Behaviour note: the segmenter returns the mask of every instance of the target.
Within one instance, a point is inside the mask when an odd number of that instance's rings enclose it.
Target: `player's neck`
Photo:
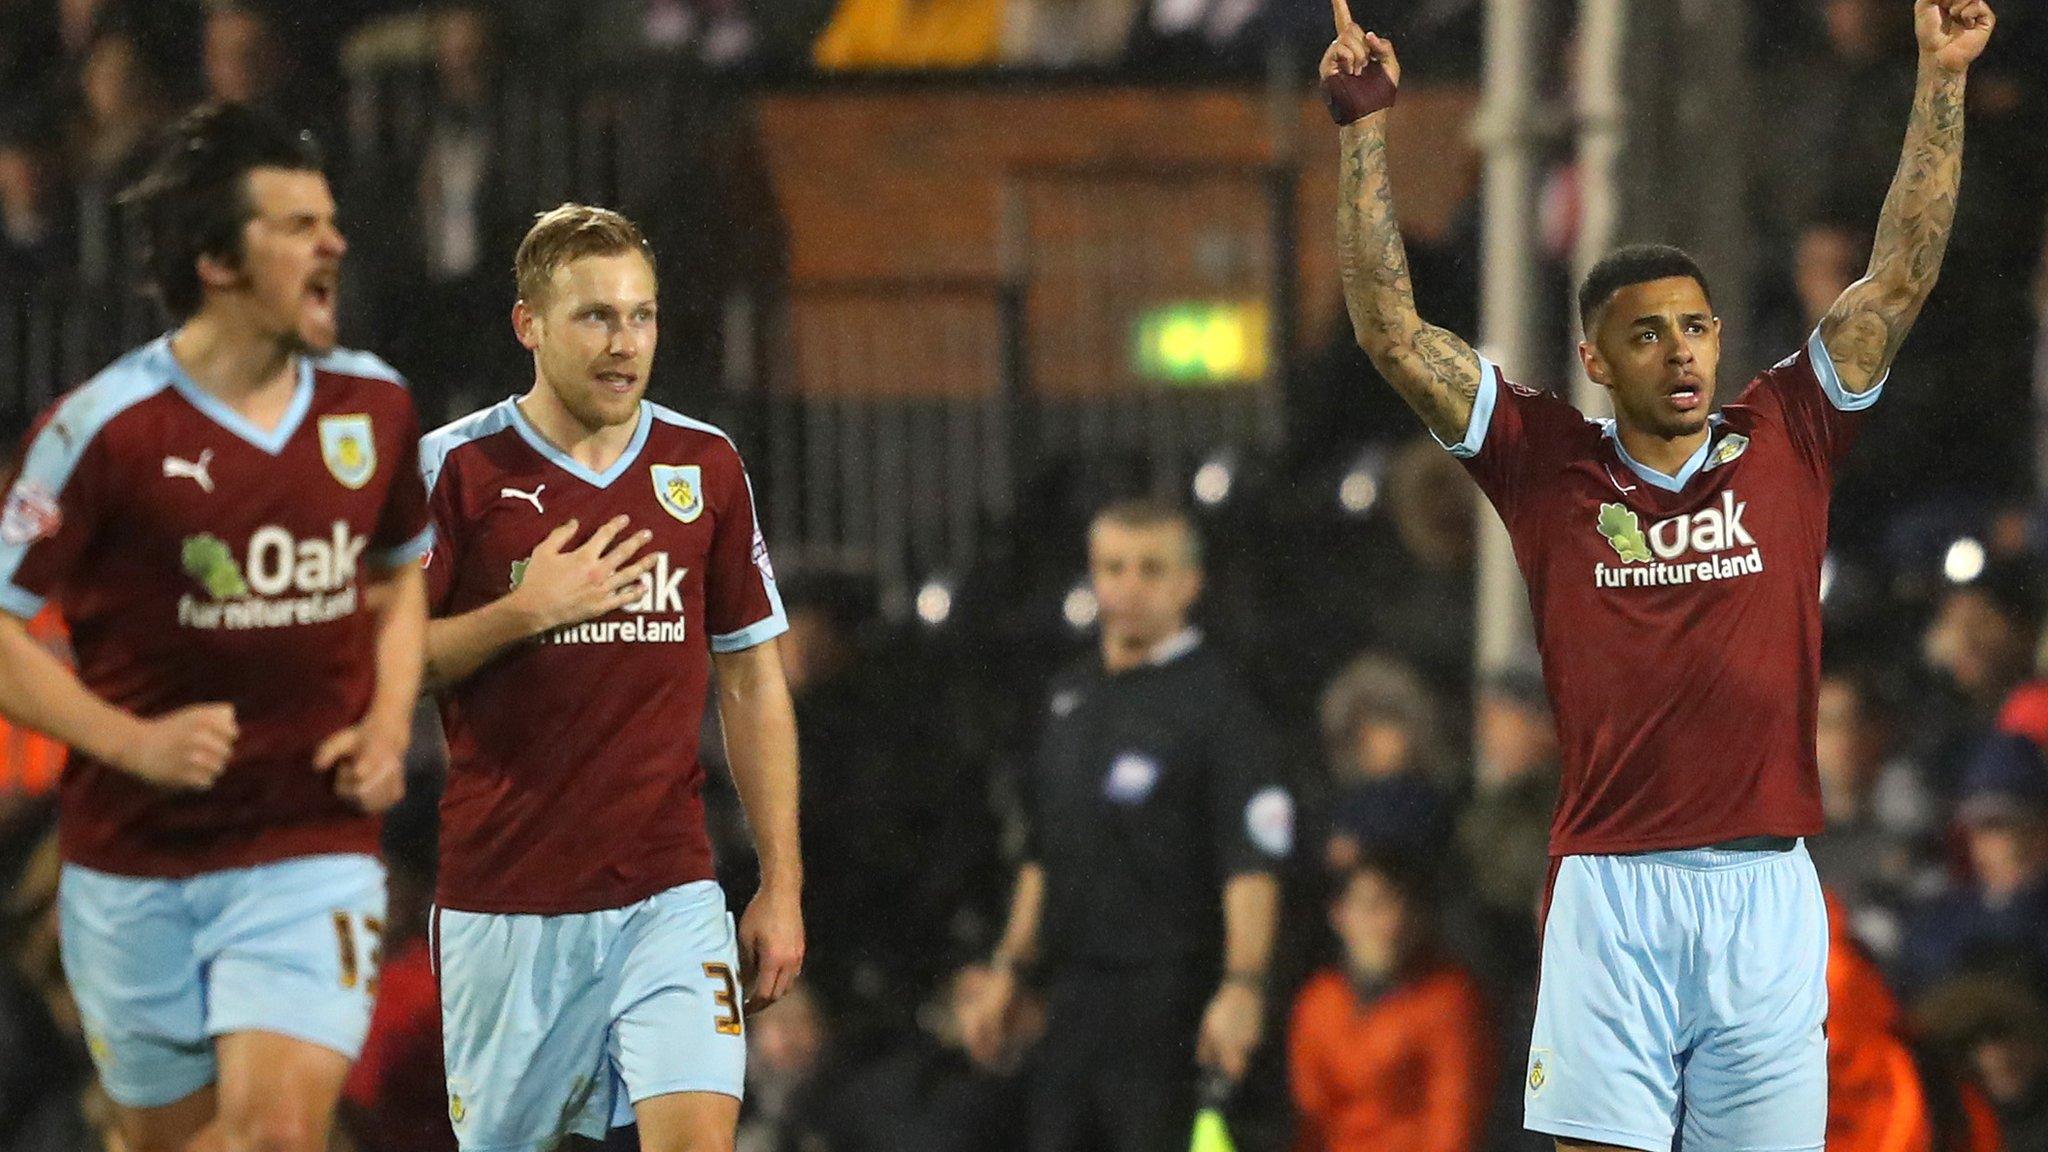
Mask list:
[[[1617,420],[1616,432],[1621,445],[1631,459],[1666,476],[1676,476],[1710,434],[1710,427],[1704,427],[1697,432],[1674,438],[1669,438],[1631,427],[1626,422]]]
[[[618,461],[632,441],[640,420],[640,416],[621,424],[590,427],[571,413],[546,384],[537,382],[533,388],[516,402],[522,415],[543,438],[574,461],[595,472],[603,473]]]
[[[170,343],[171,354],[196,386],[240,411],[253,404],[260,407],[267,394],[288,394],[297,384],[297,358],[291,349],[274,337],[235,324],[213,312],[203,312],[189,319],[173,334]]]

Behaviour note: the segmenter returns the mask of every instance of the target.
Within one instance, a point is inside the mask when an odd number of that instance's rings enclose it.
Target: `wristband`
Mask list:
[[[1361,74],[1355,75],[1339,71],[1321,82],[1327,106],[1335,123],[1343,126],[1390,107],[1396,102],[1397,90],[1381,64],[1377,60],[1368,62]]]

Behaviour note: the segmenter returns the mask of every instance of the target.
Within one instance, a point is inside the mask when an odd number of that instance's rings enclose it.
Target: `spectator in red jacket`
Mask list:
[[[1392,855],[1370,853],[1342,876],[1328,916],[1342,946],[1343,964],[1320,971],[1305,985],[1294,1005],[1290,1041],[1292,1090],[1300,1118],[1297,1152],[1468,1152],[1476,1146],[1491,1090],[1491,1024],[1476,982],[1466,970],[1442,956],[1435,928],[1436,903],[1424,865]]]

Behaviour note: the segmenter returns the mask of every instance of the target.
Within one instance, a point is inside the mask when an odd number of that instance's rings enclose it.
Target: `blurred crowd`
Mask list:
[[[2034,392],[2048,385],[2048,273],[2048,41],[2036,6],[2009,3],[1998,51],[1971,81],[1968,170],[1949,268],[1841,482],[1824,596],[1829,631],[1816,748],[1831,829],[1811,849],[1835,903],[1832,1148],[1997,1148],[2048,1152],[2048,515],[2036,494]],[[1527,668],[1473,676],[1476,501],[1462,470],[1416,428],[1341,331],[1288,382],[1289,442],[1194,503],[1208,548],[1203,630],[1242,667],[1283,738],[1301,814],[1261,1055],[1227,1108],[1239,1148],[1534,1150],[1518,1123],[1557,752],[1542,682]],[[649,55],[694,71],[769,76],[833,70],[1010,67],[1124,70],[1137,77],[1263,69],[1276,50],[1314,55],[1325,35],[1321,0],[520,0],[432,9],[369,0],[313,6],[238,0],[0,0],[0,283],[121,281],[123,241],[107,212],[153,129],[197,98],[264,103],[330,141],[356,252],[349,339],[384,353],[420,383],[431,417],[520,372],[458,338],[504,311],[496,270],[536,206],[511,193],[496,113],[508,72]],[[1017,776],[1033,754],[1045,683],[1060,666],[1090,654],[1082,540],[1092,510],[1141,486],[1137,461],[1061,459],[1028,480],[985,565],[948,590],[947,611],[898,620],[861,572],[791,572],[784,649],[802,732],[810,960],[800,992],[751,1023],[745,1152],[1019,1149],[1028,1041],[984,1064],[966,1055],[960,1014],[985,979],[1020,838]],[[1904,0],[1816,0],[1758,7],[1752,30],[1767,144],[1753,187],[1760,254],[1753,326],[1761,348],[1790,350],[1861,267],[1903,131],[1913,67]],[[55,750],[13,731],[0,744],[0,1149],[98,1149],[102,1107],[56,957],[51,813]],[[407,802],[386,828],[393,894],[376,1024],[343,1109],[352,1142],[376,1152],[453,1148],[440,1089],[438,1012],[426,941],[440,744],[424,718]],[[784,255],[759,165],[701,109],[668,167],[634,188],[664,260],[665,355],[716,357],[717,305],[727,285],[776,274]],[[430,78],[403,149],[351,148],[350,67],[409,58]],[[1461,332],[1475,328],[1477,213],[1413,256],[1426,315]],[[1477,0],[1402,4],[1395,34],[1434,45],[1448,75],[1469,74],[1479,60]],[[753,885],[736,797],[715,767],[711,811],[731,902],[743,905]],[[1561,159],[1546,178],[1546,244],[1558,270],[1572,251],[1574,172]]]
[[[1146,80],[1306,77],[1327,33],[1316,6],[1279,0],[848,0],[472,0],[427,5],[400,0],[342,0],[314,7],[277,0],[0,0],[0,269],[17,303],[38,287],[67,343],[112,352],[149,330],[149,309],[129,292],[130,245],[117,204],[155,131],[197,100],[231,100],[266,107],[324,143],[355,250],[347,304],[351,334],[448,398],[428,414],[456,409],[507,370],[511,345],[478,354],[461,335],[502,321],[500,265],[533,213],[571,196],[610,203],[642,222],[662,257],[669,332],[661,378],[711,375],[719,361],[726,305],[736,292],[777,281],[786,263],[784,236],[742,97],[748,85],[849,75],[1008,70]],[[1443,47],[1437,76],[1450,81],[1475,75],[1478,0],[1434,0],[1396,18],[1401,29]],[[0,305],[0,346],[0,364],[37,355],[36,318]],[[661,78],[621,91],[622,77]]]

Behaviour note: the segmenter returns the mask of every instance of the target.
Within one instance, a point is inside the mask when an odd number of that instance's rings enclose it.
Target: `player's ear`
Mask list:
[[[522,299],[514,303],[511,314],[512,325],[516,336],[522,346],[531,351],[537,349],[538,335],[535,329],[540,320],[533,309]]]
[[[232,254],[202,253],[196,258],[195,267],[202,289],[207,288],[224,291],[240,287],[244,281],[244,276],[238,262]]]
[[[1611,380],[1604,362],[1593,342],[1589,339],[1580,341],[1577,348],[1586,375],[1597,384],[1605,388],[1612,388]]]

